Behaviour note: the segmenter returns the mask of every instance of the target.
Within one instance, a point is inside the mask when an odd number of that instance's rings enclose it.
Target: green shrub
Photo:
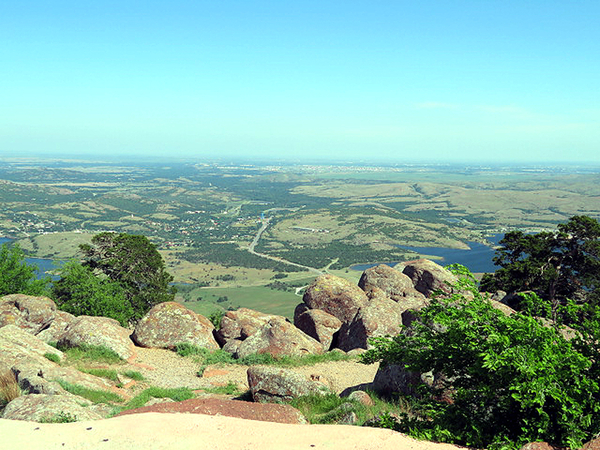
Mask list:
[[[394,425],[398,430],[423,438],[482,448],[494,447],[517,448],[528,442],[542,440],[556,445],[576,448],[600,430],[600,423],[595,419],[600,409],[597,373],[591,373],[593,354],[585,355],[581,350],[583,344],[567,342],[561,335],[558,327],[545,326],[537,319],[521,312],[508,316],[496,309],[478,293],[472,276],[463,267],[453,267],[462,279],[455,288],[471,291],[473,298],[469,299],[460,294],[436,298],[418,314],[420,319],[412,323],[410,332],[403,332],[393,338],[379,338],[371,340],[375,347],[363,356],[364,363],[380,361],[384,364],[402,364],[411,371],[442,373],[447,377],[440,390],[420,388],[420,397],[411,398],[417,418],[404,414],[399,422]],[[441,389],[451,389],[452,402],[440,400]]]
[[[45,417],[40,420],[40,423],[68,423],[77,422],[78,418],[70,413],[66,412],[60,412],[52,416]]]

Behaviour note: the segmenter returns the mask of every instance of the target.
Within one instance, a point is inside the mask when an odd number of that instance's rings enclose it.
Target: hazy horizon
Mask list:
[[[0,157],[47,156],[90,158],[153,158],[267,160],[512,164],[600,164],[600,27],[600,2],[584,0],[575,4],[561,1],[468,1],[379,2],[346,0],[286,2],[248,0],[147,2],[129,0],[93,2],[24,0],[0,6],[1,69],[0,112]]]

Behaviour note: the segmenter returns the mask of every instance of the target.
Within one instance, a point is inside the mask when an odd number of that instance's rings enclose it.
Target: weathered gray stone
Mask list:
[[[373,406],[374,403],[372,399],[368,393],[364,391],[360,390],[357,390],[352,392],[348,395],[348,399],[356,401],[366,406]]]
[[[72,320],[75,319],[75,316],[69,313],[62,311],[56,311],[55,316],[51,323],[45,328],[36,334],[37,337],[46,343],[51,342],[57,342],[61,337],[67,327]]]
[[[31,421],[37,422],[48,421],[59,421],[66,418],[74,419],[78,421],[93,420],[101,419],[103,417],[85,406],[81,406],[79,398],[75,396],[34,394],[19,397],[13,400],[6,406],[3,416],[4,419]]]
[[[330,386],[320,381],[313,380],[292,370],[268,366],[261,366],[257,365],[249,368],[247,372],[248,382],[254,401],[276,403],[288,401],[299,396],[310,395],[325,395],[332,392]]]
[[[321,310],[315,309],[309,309],[304,303],[297,305],[294,315],[294,325],[302,331],[316,340],[321,343],[326,351],[330,349],[333,339],[334,334],[341,328],[342,322],[336,317]]]
[[[230,339],[223,345],[222,350],[231,354],[234,358],[238,358],[238,352],[239,348],[243,341],[236,339]]]
[[[318,277],[306,290],[302,301],[311,309],[318,309],[336,317],[343,322],[348,322],[353,319],[359,308],[367,304],[370,301],[364,291],[347,280],[330,274],[326,274]]]
[[[72,320],[67,327],[59,340],[58,345],[68,347],[76,347],[84,345],[103,346],[112,350],[119,355],[122,359],[126,360],[135,356],[135,347],[129,336],[132,332],[120,326],[119,322],[113,319],[104,317],[80,316]]]
[[[405,297],[420,298],[424,298],[423,294],[416,290],[411,279],[405,274],[385,264],[383,264],[370,268],[364,271],[359,281],[358,286],[365,291],[370,298],[374,298],[373,289],[378,287],[389,298],[395,301],[402,301]]]
[[[188,309],[176,302],[164,302],[156,305],[139,321],[131,338],[141,347],[174,349],[178,343],[188,343],[192,345],[213,350],[220,348],[213,336],[214,326],[207,318]]]
[[[57,309],[55,303],[47,297],[39,296],[39,297],[20,294],[11,294],[0,298],[0,327],[7,325],[15,325],[33,334],[35,334],[49,325],[54,318]]]
[[[453,292],[450,286],[454,284],[459,280],[456,276],[446,269],[430,260],[424,259],[417,260],[401,263],[399,268],[402,268],[402,272],[408,276],[412,281],[416,290],[422,293],[428,298],[437,290],[447,293]]]
[[[337,341],[337,347],[347,352],[357,348],[367,349],[371,347],[368,342],[369,338],[387,336],[387,335],[394,336],[400,332],[403,320],[402,315],[406,309],[405,308],[410,303],[413,307],[422,306],[426,303],[424,298],[417,299],[408,297],[404,298],[403,302],[396,302],[387,298],[377,297],[372,299],[368,305],[361,307],[351,323],[345,323],[341,328],[338,334]],[[407,299],[414,299],[409,303]]]
[[[275,317],[267,323],[258,331],[248,338],[241,342],[237,351],[238,358],[242,358],[254,353],[268,353],[274,356],[300,356],[310,354],[319,354],[324,352],[323,345],[300,330],[284,319]]]
[[[235,311],[229,311],[222,317],[220,329],[214,335],[221,346],[231,339],[237,339],[242,341],[256,332],[266,324],[270,319],[283,316],[278,316],[266,314],[247,308],[240,308]]]
[[[20,328],[14,325],[6,325],[0,329],[0,362],[10,367],[25,360],[30,358],[41,361],[44,365],[53,364],[43,356],[48,353],[55,355],[62,360],[65,354],[55,348],[48,345],[35,336]]]

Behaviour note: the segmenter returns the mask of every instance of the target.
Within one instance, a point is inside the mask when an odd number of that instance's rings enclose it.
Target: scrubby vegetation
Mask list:
[[[396,337],[373,339],[374,348],[364,355],[364,363],[402,364],[407,370],[422,373],[432,371],[441,381],[432,387],[423,385],[409,398],[414,416],[403,414],[398,420],[388,421],[388,426],[421,438],[483,448],[517,448],[528,442],[542,440],[560,446],[576,448],[600,431],[600,423],[595,419],[600,411],[600,389],[598,383],[600,372],[600,320],[587,319],[579,326],[577,337],[569,342],[562,336],[560,323],[549,325],[526,311],[510,315],[500,312],[478,292],[473,278],[464,267],[455,267],[454,271],[462,277],[452,296],[439,296],[418,313],[418,320]]]

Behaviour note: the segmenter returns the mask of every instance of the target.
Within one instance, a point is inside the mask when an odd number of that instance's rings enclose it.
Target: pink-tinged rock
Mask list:
[[[55,317],[49,325],[49,326],[36,334],[37,337],[45,342],[56,342],[59,340],[69,324],[76,317],[69,313],[62,311],[56,311]]]
[[[215,333],[218,342],[223,345],[228,341],[232,339],[244,340],[248,337],[252,335],[261,328],[271,319],[277,317],[282,318],[282,316],[278,316],[266,314],[247,308],[240,308],[234,311],[229,311],[222,317],[220,329]]]
[[[176,302],[164,302],[156,305],[139,321],[131,337],[141,347],[174,349],[178,343],[188,343],[192,345],[213,350],[220,348],[213,336],[214,326],[207,318],[188,309]]]
[[[75,347],[85,345],[102,346],[111,349],[123,359],[128,360],[136,354],[134,345],[129,336],[131,332],[120,325],[118,321],[105,317],[79,316],[72,320],[67,327],[58,342],[58,346]]]
[[[301,356],[309,354],[319,354],[324,352],[323,345],[300,330],[293,325],[282,318],[273,318],[258,331],[248,338],[241,342],[237,351],[238,358],[243,358],[251,354],[257,353],[261,354],[268,353],[275,357],[286,356]]]
[[[364,271],[359,281],[358,286],[366,292],[370,299],[376,295],[372,294],[374,288],[379,288],[389,298],[395,301],[400,301],[406,297],[419,298],[424,298],[423,294],[416,290],[411,279],[405,274],[385,264],[383,264],[370,268]]]
[[[326,351],[330,349],[333,339],[334,334],[341,328],[342,322],[337,318],[321,310],[315,309],[309,309],[303,302],[296,307],[294,315],[294,325],[299,329],[322,344]]]
[[[346,279],[332,275],[328,274],[318,277],[307,289],[303,297],[303,302],[311,309],[319,309],[338,318],[341,322],[349,322],[353,319],[359,308],[367,304],[370,301],[364,291]]]
[[[42,297],[30,296],[22,294],[11,294],[0,298],[0,327],[11,324],[20,327],[33,334],[37,333],[49,325],[54,318],[57,308],[55,303],[47,297]]]
[[[332,392],[331,388],[326,381],[321,379],[315,380],[298,373],[292,370],[268,366],[264,366],[256,365],[249,368],[247,372],[248,382],[249,387],[255,402],[281,403],[301,396],[310,395],[326,395]]]
[[[539,442],[532,442],[528,443],[523,446],[522,446],[520,450],[555,450],[556,448],[549,444],[549,443],[541,441],[537,441]],[[582,450],[593,450],[590,448],[586,448],[585,444]]]
[[[405,262],[400,265],[403,269],[402,271],[411,279],[416,290],[420,292],[428,298],[437,290],[447,293],[451,293],[453,289],[449,286],[454,284],[459,280],[456,276],[446,269],[430,260],[424,259],[420,259],[412,261]]]
[[[343,324],[339,332],[337,340],[337,347],[347,352],[357,348],[367,349],[371,347],[368,342],[369,338],[375,337],[392,336],[399,334],[402,324],[402,314],[406,309],[401,304],[389,299],[380,297],[376,297],[367,305],[362,307],[351,322]],[[414,307],[425,305],[425,298],[414,299]]]

